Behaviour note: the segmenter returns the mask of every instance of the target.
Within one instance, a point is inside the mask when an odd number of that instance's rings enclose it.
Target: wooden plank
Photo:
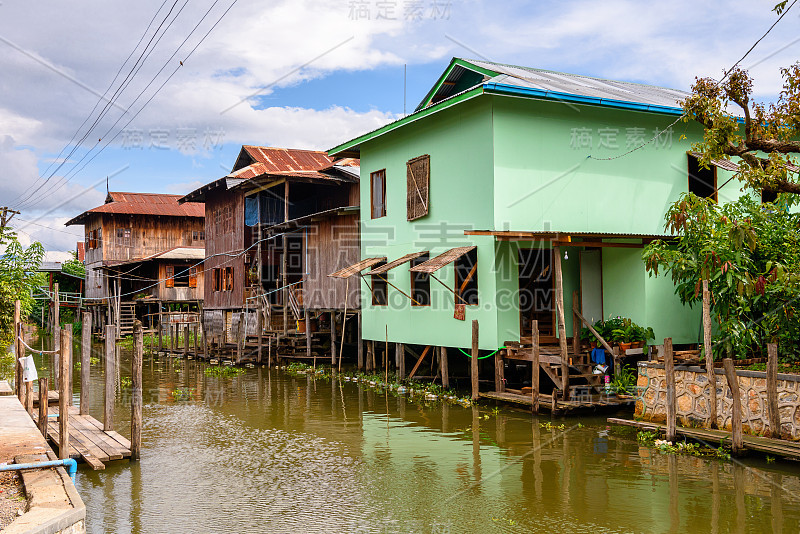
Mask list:
[[[442,381],[442,386],[448,389],[449,385],[449,375],[448,360],[447,347],[443,346],[440,349],[440,366]]]
[[[563,277],[560,250],[559,245],[552,248],[555,276],[555,284],[557,316],[557,323],[560,352],[562,360],[561,365],[562,393],[564,401],[569,398],[569,378],[568,355],[566,338],[564,300],[563,287]]]
[[[503,392],[505,388],[504,371],[504,366],[503,353],[506,349],[496,350],[494,358],[495,384],[495,390],[499,392]]]
[[[80,414],[84,415],[89,413],[90,377],[91,345],[92,313],[84,311],[83,315],[81,353],[80,388]]]
[[[131,364],[132,382],[131,409],[131,460],[137,460],[140,458],[142,422],[143,396],[142,389],[143,345],[143,334],[141,322],[137,318],[134,322],[133,330],[134,340],[133,354]],[[185,344],[188,347],[188,324],[185,330],[187,337]]]
[[[59,365],[61,374],[61,379],[59,385],[59,459],[67,459],[69,455],[69,404],[68,400],[71,396],[71,391],[69,391],[69,366],[70,362],[69,353],[71,348],[72,334],[71,329],[66,329],[61,330],[60,343]]]
[[[425,347],[422,353],[417,360],[416,364],[414,366],[408,376],[409,379],[413,377],[419,368],[428,352],[433,348],[429,345]]]
[[[115,360],[115,330],[113,325],[106,325],[105,334],[105,361],[104,380],[105,384],[104,391],[104,416],[103,429],[108,430],[113,429],[114,418],[113,416],[114,408],[116,379]]]
[[[107,430],[109,431],[104,431],[105,435],[112,439],[121,445],[123,449],[130,450],[131,444],[129,440],[117,432],[113,430]],[[100,430],[103,430],[103,427],[101,423],[95,419],[91,417],[83,417],[82,420],[86,423],[90,424],[94,426]]]
[[[572,305],[573,313],[573,328],[572,343],[573,355],[577,358],[580,353],[580,321],[575,312],[580,308],[580,298],[579,291],[575,290],[573,293]],[[576,359],[575,363],[579,363]]]
[[[48,407],[48,400],[47,402],[49,378],[47,377],[39,378],[39,397],[40,399],[38,413],[38,426],[44,438],[47,439]]]
[[[91,443],[97,450],[96,455],[102,460],[118,460],[130,454],[129,451],[121,447],[113,440],[108,437],[102,430],[98,429],[86,421],[80,415],[72,418],[73,423],[72,434],[81,433],[85,443]]]
[[[103,470],[105,466],[100,459],[80,443],[79,444],[76,439],[70,446],[70,458],[78,460],[82,459],[94,470]],[[51,423],[50,425],[49,433],[53,442],[57,443],[60,439],[58,425],[55,423]]]

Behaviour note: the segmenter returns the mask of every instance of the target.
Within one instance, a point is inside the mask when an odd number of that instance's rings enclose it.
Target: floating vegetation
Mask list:
[[[637,433],[637,440],[641,445],[650,446],[663,453],[676,454],[682,454],[700,457],[708,457],[727,460],[731,459],[730,450],[722,446],[716,449],[711,447],[683,441],[674,443],[664,439],[660,439],[660,435],[655,432],[642,430]]]
[[[365,385],[381,391],[386,390],[396,395],[406,396],[428,402],[445,401],[460,404],[464,406],[471,406],[473,401],[468,397],[461,397],[454,391],[436,384],[424,383],[406,379],[399,380],[395,373],[390,373],[387,380],[386,374],[368,374],[360,372],[349,371],[341,373],[334,373],[330,367],[319,365],[315,369],[310,365],[300,362],[293,362],[281,369],[294,376],[306,376],[310,375],[325,380],[336,378],[344,382],[359,382]]]
[[[93,366],[99,364],[100,360],[96,357],[90,357],[90,365]],[[75,364],[75,369],[81,370],[81,361],[76,359]],[[46,367],[42,367],[39,369],[43,370],[46,370]]]
[[[171,395],[175,401],[187,401],[191,400],[193,395],[195,391],[195,388],[182,387],[176,388],[171,392]]]
[[[210,366],[205,368],[204,373],[207,376],[222,378],[228,378],[236,376],[245,372],[244,369],[232,366]]]
[[[132,379],[129,377],[121,377],[120,380],[120,386],[124,388],[127,388],[132,386]]]
[[[562,423],[557,425],[552,423],[551,421],[546,421],[548,422],[540,423],[540,427],[545,429],[549,431],[552,430],[565,430],[566,426],[566,425]]]

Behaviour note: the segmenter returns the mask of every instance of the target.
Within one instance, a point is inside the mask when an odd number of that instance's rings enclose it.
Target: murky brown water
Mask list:
[[[505,408],[494,414],[490,406],[475,408],[414,401],[360,385],[292,377],[272,369],[247,369],[243,375],[226,379],[206,377],[203,362],[144,357],[145,397],[142,461],[109,463],[105,471],[93,472],[81,466],[76,485],[87,506],[87,530],[92,533],[263,532],[796,532],[800,531],[800,470],[797,465],[753,459],[741,463],[666,455],[638,445],[634,436],[609,434],[603,418],[562,419],[565,429],[543,427],[551,419]],[[92,370],[91,413],[102,419],[102,363]],[[117,430],[129,436],[129,399],[124,388],[117,400]],[[123,377],[129,368],[127,355],[123,354]]]

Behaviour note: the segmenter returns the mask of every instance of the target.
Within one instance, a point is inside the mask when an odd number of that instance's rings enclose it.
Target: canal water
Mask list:
[[[76,485],[87,506],[88,533],[395,532],[483,533],[488,532],[796,532],[800,531],[800,470],[796,464],[752,458],[740,463],[660,453],[637,443],[635,434],[610,430],[602,417],[554,419],[508,408],[472,407],[411,399],[355,383],[296,377],[274,369],[252,368],[230,379],[206,376],[204,362],[144,355],[143,449],[141,462],[116,461],[96,473],[81,465]],[[130,432],[130,389],[122,385],[116,401],[115,426],[125,436]],[[103,376],[101,362],[92,367],[90,413],[102,420]],[[129,354],[122,352],[122,376],[129,376]]]

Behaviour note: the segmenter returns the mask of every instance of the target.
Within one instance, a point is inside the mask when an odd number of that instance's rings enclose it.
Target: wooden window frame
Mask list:
[[[460,256],[453,262],[454,274],[454,297],[456,305],[476,306],[480,305],[479,291],[478,266],[478,257],[477,248]],[[475,261],[473,266],[464,280],[461,280],[459,274],[459,264],[463,259],[474,253],[475,257]],[[467,284],[474,280],[475,287],[475,303],[466,303],[462,295],[462,291],[467,289]]]
[[[165,268],[165,276],[166,274],[165,283],[165,288],[174,288],[174,276],[175,268],[171,265],[166,265]]]
[[[197,267],[190,267],[189,270],[189,287],[192,288],[197,288]]]
[[[388,306],[388,283],[386,279],[387,273],[383,273],[383,275],[371,275],[371,281],[370,285],[371,289],[371,302],[373,306]],[[384,302],[380,302],[376,288],[383,288]],[[375,264],[374,268],[386,264],[386,260]]]
[[[214,292],[220,292],[222,287],[221,279],[222,277],[220,268],[214,268],[212,274],[212,284]]]
[[[370,195],[371,219],[377,219],[386,216],[387,211],[386,202],[387,195],[386,192],[386,168],[370,173]],[[382,179],[382,204],[378,207],[382,208],[379,214],[376,215],[375,192],[375,181],[376,177]]]
[[[407,190],[406,194],[407,212],[407,220],[410,221],[416,220],[429,214],[430,182],[430,157],[428,154],[409,159],[406,164],[407,176]]]
[[[226,291],[233,291],[234,285],[234,268],[229,266],[224,268],[225,275],[224,278],[225,282],[224,286]]]
[[[412,298],[411,303],[413,307],[430,307],[432,299],[430,282],[431,278],[429,273],[412,272],[410,273],[410,294]],[[423,278],[426,282],[427,286],[427,302],[420,303],[417,297],[415,286],[417,282],[421,282]],[[413,267],[422,263],[430,259],[430,254],[427,253],[411,260],[408,267]]]
[[[698,161],[697,166],[700,171],[706,171],[706,169],[702,169],[699,165],[699,161],[697,157],[691,154],[687,154],[687,184],[688,186],[687,191],[692,192],[693,185],[692,183],[693,179],[692,174],[692,160]],[[717,167],[712,164],[708,170],[713,173],[713,185],[712,183],[713,193],[709,196],[700,198],[710,198],[716,203],[718,203],[718,191],[717,189],[718,185]]]

